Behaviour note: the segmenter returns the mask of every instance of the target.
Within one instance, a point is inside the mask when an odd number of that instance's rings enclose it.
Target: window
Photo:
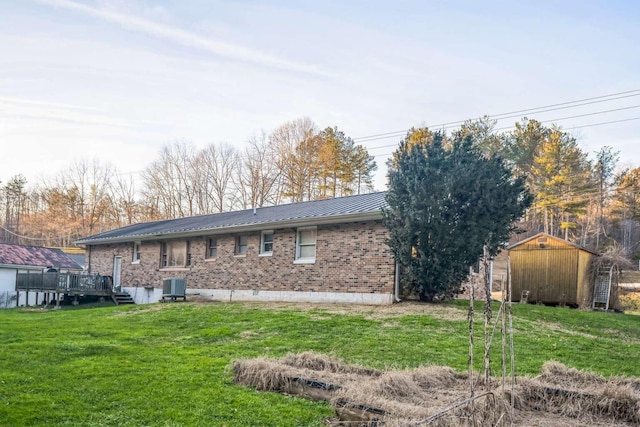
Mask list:
[[[235,253],[237,255],[242,255],[246,254],[247,250],[248,240],[248,236],[244,235],[240,236],[236,236]]]
[[[273,251],[273,242],[274,234],[272,230],[267,231],[263,231],[261,235],[260,251],[260,255],[267,256],[272,255]]]
[[[300,263],[314,263],[316,255],[316,247],[317,227],[307,227],[297,229],[296,244],[296,261]]]
[[[161,246],[161,267],[167,268],[174,267],[185,267],[190,265],[190,246],[189,241],[173,241],[169,242],[163,242]]]
[[[213,258],[217,256],[217,249],[218,247],[217,238],[210,238],[208,239],[207,248],[207,258]]]
[[[141,259],[141,255],[140,250],[141,243],[139,242],[134,242],[133,245],[132,259],[132,263],[139,263]]]

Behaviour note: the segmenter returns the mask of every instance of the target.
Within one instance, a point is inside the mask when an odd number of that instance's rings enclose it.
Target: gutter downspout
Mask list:
[[[88,254],[87,267],[87,272],[90,276],[91,272],[91,260],[92,250],[91,252],[92,246],[90,245],[87,246],[88,250]]]
[[[399,297],[399,293],[400,289],[399,285],[400,277],[400,267],[398,262],[396,262],[395,265],[395,270],[394,291],[394,302],[398,303],[402,301]]]

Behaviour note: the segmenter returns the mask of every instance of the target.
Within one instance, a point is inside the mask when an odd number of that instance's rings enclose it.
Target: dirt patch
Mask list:
[[[141,314],[158,311],[166,308],[170,306],[169,304],[155,304],[151,305],[147,305],[143,308],[136,308],[125,311],[119,311],[113,314],[115,317],[135,315]]]
[[[378,371],[359,366],[345,365],[336,358],[308,352],[279,359],[257,359],[236,361],[233,365],[234,381],[239,384],[254,387],[259,390],[280,392],[315,399],[330,400],[336,412],[336,418],[326,422],[333,426],[410,426],[427,425],[444,427],[498,425],[569,427],[586,425],[601,426],[630,426],[640,424],[640,379],[617,377],[608,379],[593,373],[579,371],[554,362],[546,362],[540,375],[534,378],[518,377],[513,386],[497,378],[485,385],[478,376],[471,381],[468,375],[443,366],[429,366],[408,370]],[[475,386],[471,394],[472,381]]]
[[[396,318],[412,315],[424,315],[441,320],[454,321],[465,321],[467,317],[467,310],[443,304],[433,304],[409,301],[398,304],[380,305],[375,305],[315,303],[314,304],[302,303],[272,302],[267,303],[261,302],[247,302],[241,303],[249,308],[262,309],[267,308],[270,310],[299,310],[308,312],[313,311],[313,317],[319,320],[324,319],[323,315],[344,315],[361,316],[367,319],[374,320]]]

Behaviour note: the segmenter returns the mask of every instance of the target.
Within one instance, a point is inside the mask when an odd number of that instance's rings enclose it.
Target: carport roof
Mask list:
[[[80,270],[83,268],[75,262],[60,249],[49,248],[37,246],[33,246],[19,245],[0,243],[0,265],[7,266],[40,267],[44,268],[49,267],[60,269]]]

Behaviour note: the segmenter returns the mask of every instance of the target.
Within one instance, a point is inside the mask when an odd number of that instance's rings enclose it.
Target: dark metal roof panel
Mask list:
[[[243,227],[249,227],[253,225],[283,223],[307,219],[324,219],[346,215],[364,214],[380,212],[382,207],[386,205],[385,198],[386,192],[378,192],[367,194],[264,207],[255,210],[251,209],[167,220],[135,224],[80,239],[77,243],[88,244],[92,242],[105,242],[109,240],[121,240],[129,237],[133,240],[141,237],[204,231],[222,230],[226,228]]]

